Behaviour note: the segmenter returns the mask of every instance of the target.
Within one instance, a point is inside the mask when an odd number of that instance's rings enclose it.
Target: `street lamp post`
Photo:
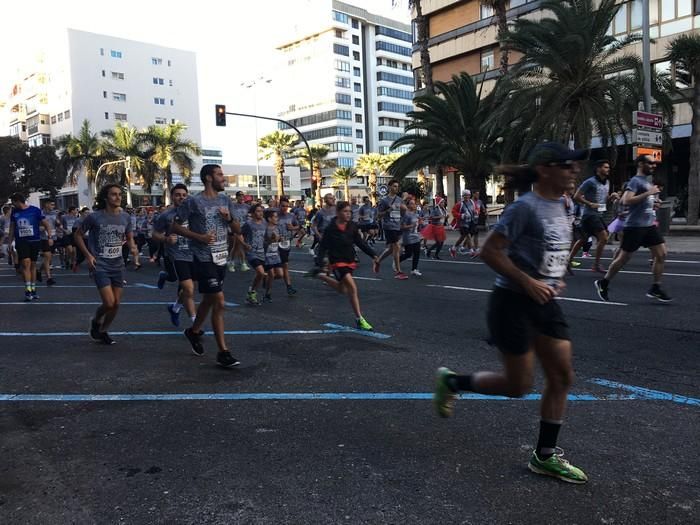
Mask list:
[[[114,161],[110,161],[102,163],[98,168],[95,174],[94,191],[94,195],[98,194],[97,193],[97,189],[99,178],[100,171],[106,166],[124,163],[126,172],[127,188],[127,205],[131,207],[132,205],[132,198],[130,184],[131,186],[131,159],[129,155],[123,159]]]
[[[252,88],[253,98],[253,114],[257,114],[257,97],[256,95],[257,91],[256,87],[259,81],[267,84],[271,83],[271,79],[267,79],[262,76],[260,76],[253,80],[241,83],[241,86],[247,89]],[[259,199],[261,198],[260,181],[260,174],[258,148],[258,131],[257,118],[254,124],[255,135],[256,169],[256,175],[257,197]]]

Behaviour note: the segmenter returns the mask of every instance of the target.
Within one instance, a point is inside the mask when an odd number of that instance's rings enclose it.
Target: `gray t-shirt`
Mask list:
[[[265,246],[264,261],[265,265],[272,265],[281,264],[281,259],[279,251],[280,247],[280,240],[279,242],[281,226],[268,225],[265,232],[265,240],[264,242]],[[277,240],[273,242],[271,238],[276,234]]]
[[[264,220],[259,223],[255,222],[253,219],[249,219],[242,227],[242,234],[246,244],[250,245],[251,249],[247,253],[248,260],[256,260],[265,261],[265,237],[268,224]]]
[[[229,225],[219,209],[228,207],[229,213],[233,218],[233,203],[225,194],[219,194],[213,198],[206,197],[203,192],[189,197],[178,207],[175,220],[180,224],[188,223],[189,229],[193,232],[200,234],[214,233],[215,238],[213,243],[207,244],[194,239],[190,239],[190,248],[194,256],[198,261],[207,262],[213,262],[220,266],[226,265],[228,255],[228,239]]]
[[[655,196],[651,195],[642,201],[636,204],[628,206],[628,214],[626,218],[624,228],[643,227],[648,227],[653,225],[655,216],[654,211],[654,206]],[[652,184],[643,175],[636,175],[629,180],[626,186],[626,191],[632,192],[635,196],[647,192],[652,188]]]
[[[558,282],[566,273],[572,236],[572,226],[568,217],[563,198],[552,200],[544,199],[531,190],[506,208],[499,221],[492,229],[509,239],[508,256],[519,269],[534,278],[555,287]],[[505,276],[498,274],[495,285],[519,292],[523,291],[516,283],[512,282]]]
[[[421,235],[418,231],[418,227],[419,217],[417,213],[409,211],[406,211],[401,220],[402,226],[410,225],[412,229],[403,230],[403,244],[406,245],[420,243],[421,239]]]
[[[470,198],[469,200],[461,202],[460,213],[460,218],[459,222],[460,226],[465,227],[469,227],[473,224],[478,223],[478,215],[475,209],[473,201]]]
[[[166,255],[172,260],[192,262],[193,260],[193,255],[189,245],[189,239],[183,236],[177,235],[177,242],[172,244],[166,240],[165,245]],[[171,233],[171,226],[177,215],[177,208],[173,207],[161,213],[155,223],[154,230],[159,233],[163,234],[167,236]],[[182,226],[188,229],[188,222],[184,222]]]
[[[324,207],[320,208],[314,216],[312,223],[316,226],[317,230],[321,233],[329,226],[331,221],[336,215],[336,209],[334,206],[328,209]]]
[[[388,196],[383,198],[378,204],[378,212],[386,212],[382,219],[382,222],[384,230],[400,230],[401,218],[401,211],[402,199],[398,194],[394,196]]]
[[[132,227],[128,214],[122,211],[115,214],[109,213],[104,210],[97,210],[83,219],[80,224],[81,233],[89,233],[87,241],[88,250],[96,259],[96,270],[106,271],[124,268],[124,262],[122,256],[122,247],[127,238],[127,234],[132,233]]]
[[[609,192],[609,181],[601,182],[597,177],[593,176],[585,180],[581,185],[577,191],[582,194],[586,201],[593,203],[597,203],[599,205],[597,209],[594,209],[583,204],[583,217],[589,216],[600,215],[607,211],[607,203]]]
[[[359,224],[371,224],[375,222],[376,212],[375,208],[371,204],[367,203],[362,205],[359,209]]]
[[[280,236],[280,249],[289,250],[291,246],[290,241],[295,236],[295,231],[288,230],[288,226],[297,227],[299,223],[296,217],[293,213],[280,213],[278,215],[278,228]]]
[[[79,217],[78,215],[73,215],[66,213],[62,218],[62,225],[64,230],[67,235],[73,232]],[[133,220],[132,222],[132,232],[133,230]]]
[[[44,213],[45,218],[48,222],[50,227],[50,235],[52,240],[57,240],[56,229],[56,224],[58,212],[54,210],[54,211]],[[40,232],[41,240],[49,240],[49,232],[45,231],[42,225]]]
[[[356,204],[352,204],[351,207],[352,216],[351,219],[353,222],[358,223],[359,219],[359,212],[360,206]]]
[[[248,215],[250,207],[248,204],[243,203],[233,202],[233,212],[232,217],[238,222],[242,225],[248,220]]]

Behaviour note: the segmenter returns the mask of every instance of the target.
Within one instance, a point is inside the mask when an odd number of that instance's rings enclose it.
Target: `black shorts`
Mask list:
[[[41,247],[41,241],[17,241],[15,244],[15,249],[17,253],[18,260],[29,259],[32,261],[36,261]]]
[[[333,268],[333,274],[337,281],[341,282],[345,276],[349,274],[352,275],[354,270],[350,267],[344,266],[340,266],[342,267],[337,267]]]
[[[264,266],[264,270],[267,272],[274,269],[281,268],[282,268],[283,264],[284,263],[277,263],[273,264],[265,264]]]
[[[478,224],[476,223],[471,223],[468,229],[469,230],[469,234],[473,236],[478,234]]]
[[[189,261],[184,261],[172,259],[169,257],[165,257],[165,269],[168,276],[166,280],[169,282],[192,280],[194,275],[193,263]]]
[[[280,249],[279,248],[279,253],[281,260],[282,264],[287,264],[289,260],[290,252],[290,250]]]
[[[211,294],[223,292],[223,284],[226,272],[226,266],[220,266],[210,261],[199,261],[195,258],[193,264],[200,294]]]
[[[460,226],[459,231],[461,236],[465,237],[471,234],[471,230],[470,226]]]
[[[256,258],[254,259],[248,259],[248,264],[251,268],[255,269],[260,266],[261,266],[265,267],[264,261]]]
[[[607,227],[603,221],[601,216],[597,214],[592,215],[587,215],[583,217],[581,223],[581,227],[586,238],[590,236],[596,236],[599,232],[603,231],[607,231]]]
[[[531,339],[536,335],[543,335],[557,339],[570,340],[568,324],[560,307],[555,299],[543,305],[537,303],[527,295],[495,286],[488,305],[487,318],[491,341],[498,347],[501,352],[509,354],[522,355],[528,352]]]
[[[363,232],[367,232],[371,230],[375,230],[379,228],[378,227],[376,223],[368,223],[364,224],[359,224],[359,230]]]
[[[393,244],[398,243],[402,236],[402,232],[399,230],[386,230],[385,228],[384,233],[386,244]]]
[[[664,244],[664,240],[656,226],[650,226],[646,227],[639,227],[623,228],[623,239],[621,245],[621,250],[630,253],[634,252],[639,249],[640,246],[647,247],[651,247]]]
[[[42,253],[47,252],[49,252],[54,253],[56,246],[56,241],[54,241],[53,245],[49,246],[49,241],[43,238],[40,242],[40,249]]]

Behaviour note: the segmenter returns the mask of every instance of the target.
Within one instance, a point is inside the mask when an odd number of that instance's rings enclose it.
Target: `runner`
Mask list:
[[[0,216],[0,258],[7,257],[8,264],[12,265],[12,259],[10,246],[12,242],[12,240],[9,234],[9,230],[11,221],[10,218],[11,206],[7,205],[2,207],[2,213]]]
[[[43,204],[43,214],[49,225],[49,229],[42,228],[40,232],[41,242],[42,267],[37,269],[37,281],[42,282],[42,268],[47,277],[46,286],[51,286],[55,284],[52,274],[52,262],[53,254],[56,249],[56,223],[58,212],[56,209],[55,201],[52,199],[47,199]]]
[[[608,180],[610,169],[610,164],[606,159],[596,162],[595,175],[585,180],[575,192],[573,199],[583,207],[581,223],[582,238],[576,241],[572,248],[570,258],[572,259],[587,239],[592,236],[597,239],[595,258],[591,271],[599,273],[605,273],[600,262],[608,237],[607,227],[603,219],[603,215],[607,210],[607,206],[609,202],[618,198],[616,193],[610,194],[610,184]]]
[[[409,279],[407,275],[401,271],[400,260],[401,248],[400,244],[401,234],[401,220],[402,214],[406,211],[406,207],[398,194],[399,188],[399,182],[396,180],[391,180],[388,185],[389,194],[378,203],[378,217],[382,222],[386,243],[386,248],[374,263],[373,270],[375,273],[379,273],[381,261],[391,255],[393,259],[394,273],[394,278],[401,280]]]
[[[633,253],[638,250],[640,246],[648,247],[653,257],[653,283],[646,296],[665,303],[671,302],[672,298],[662,290],[660,286],[667,252],[664,240],[654,223],[654,206],[655,198],[660,192],[659,187],[646,179],[654,174],[656,164],[650,156],[642,155],[636,159],[637,167],[637,174],[628,181],[621,199],[623,205],[628,207],[628,213],[625,221],[620,251],[610,265],[604,277],[594,283],[598,296],[605,301],[609,301],[609,283],[630,259]]]
[[[471,255],[474,257],[479,255],[479,227],[483,221],[486,226],[486,207],[481,199],[479,190],[474,190],[472,193],[472,200],[471,198],[473,213],[473,220],[470,226],[470,234],[472,243],[471,250]]]
[[[316,276],[339,293],[347,295],[349,299],[356,318],[356,327],[361,330],[370,331],[374,328],[366,321],[362,315],[357,287],[353,278],[353,272],[357,267],[356,257],[354,246],[358,247],[377,263],[378,259],[374,251],[363,240],[356,223],[352,222],[352,211],[349,203],[341,200],[337,205],[337,215],[330,221],[321,241],[315,267],[308,275]],[[334,278],[325,274],[322,267],[327,254],[330,268],[333,273]]]
[[[228,270],[233,273],[237,269],[243,272],[249,271],[249,268],[245,261],[245,251],[243,247],[243,242],[241,234],[233,236],[233,241],[231,250],[229,256]],[[234,214],[233,217],[241,227],[248,219],[250,206],[245,203],[245,194],[241,191],[237,191],[235,195],[235,201],[233,205]]]
[[[475,211],[473,206],[473,202],[471,198],[471,191],[467,189],[462,192],[462,200],[459,207],[455,206],[453,211],[457,211],[455,219],[456,219],[455,228],[459,229],[460,235],[457,241],[449,250],[450,256],[455,259],[458,248],[461,254],[467,253],[463,251],[462,244],[471,245],[471,232],[474,224],[477,224],[478,218],[474,216]]]
[[[277,209],[273,208],[268,208],[264,213],[264,217],[267,224],[264,239],[264,270],[266,273],[266,289],[263,302],[272,302],[271,291],[274,280],[284,278],[283,266],[280,247],[281,239],[281,228],[279,225],[279,217]],[[281,200],[278,205],[282,204]]]
[[[75,234],[74,240],[78,248],[84,255],[99,292],[102,302],[90,323],[89,335],[93,340],[112,346],[116,342],[108,335],[108,330],[117,314],[123,292],[125,267],[122,256],[122,246],[125,241],[129,244],[132,254],[136,253],[131,221],[127,213],[121,210],[122,188],[117,184],[108,184],[102,187],[96,199],[97,209],[83,220]],[[85,233],[89,233],[87,245],[84,238]]]
[[[225,176],[220,166],[208,163],[200,169],[200,178],[204,188],[203,192],[185,199],[177,209],[177,213],[171,227],[171,232],[188,238],[193,257],[193,263],[200,293],[203,297],[198,308],[192,327],[185,329],[184,334],[196,355],[200,356],[204,354],[204,347],[202,341],[204,324],[211,310],[211,323],[218,348],[217,363],[226,368],[237,366],[241,363],[232,356],[226,344],[224,322],[225,299],[223,289],[228,253],[228,233],[240,234],[240,228],[233,218],[233,203],[228,197],[220,193],[225,189]]]
[[[417,277],[423,276],[418,267],[421,251],[421,235],[419,232],[419,227],[423,220],[418,215],[415,199],[409,198],[406,205],[407,209],[401,220],[401,227],[402,231],[404,252],[399,259],[402,261],[412,258],[412,269],[411,274]]]
[[[14,240],[19,268],[25,283],[25,302],[30,302],[39,299],[36,290],[36,283],[34,279],[37,273],[36,262],[41,247],[40,236],[40,226],[44,227],[46,231],[50,231],[50,225],[39,208],[26,204],[26,198],[20,193],[14,193],[10,198],[13,208],[10,217],[9,238]],[[54,243],[49,237],[47,243],[50,247]]]
[[[242,226],[241,233],[243,240],[243,246],[247,253],[247,258],[249,266],[254,269],[254,276],[247,292],[246,303],[253,306],[259,306],[261,302],[257,294],[257,289],[263,282],[266,276],[265,267],[265,237],[267,229],[267,224],[264,219],[264,210],[262,204],[256,203],[251,206],[250,211],[251,218]]]
[[[364,241],[371,245],[375,245],[375,238],[378,233],[378,227],[376,221],[376,209],[372,206],[370,198],[368,196],[364,196],[362,205],[359,209],[359,218],[358,222]]]
[[[352,221],[356,223],[357,224],[359,224],[359,213],[360,205],[358,205],[357,201],[357,197],[352,196],[350,201],[351,205],[352,217]]]
[[[193,324],[196,317],[196,311],[194,297],[194,279],[193,255],[187,238],[171,232],[173,223],[178,213],[178,209],[188,196],[188,190],[185,184],[176,184],[171,189],[171,198],[172,206],[159,216],[154,226],[153,236],[156,241],[164,243],[165,247],[165,272],[161,271],[159,275],[158,288],[162,289],[166,281],[179,283],[176,300],[167,308],[172,324],[176,327],[180,326],[179,314],[184,307]],[[189,224],[183,222],[182,226],[187,228]]]
[[[586,152],[570,150],[561,144],[545,143],[536,146],[531,153],[527,167],[502,168],[502,172],[518,181],[520,198],[507,207],[483,246],[481,257],[498,275],[490,298],[487,317],[491,338],[500,350],[505,369],[500,372],[479,372],[461,376],[446,368],[439,368],[434,401],[438,414],[444,418],[452,415],[454,402],[459,391],[470,391],[482,394],[521,397],[532,388],[536,356],[545,371],[545,383],[540,408],[541,415],[539,439],[528,465],[531,471],[573,483],[585,483],[588,479],[584,472],[563,459],[563,451],[557,447],[557,439],[565,412],[568,392],[573,381],[572,348],[565,317],[555,298],[563,289],[571,236],[571,227],[562,196],[577,170],[576,162],[584,158]],[[533,183],[534,191],[528,191]]]
[[[62,217],[62,224],[65,234],[64,240],[65,258],[66,260],[65,269],[71,269],[76,260],[76,247],[74,238],[75,226],[79,217],[77,207],[73,206],[70,206],[67,213]],[[133,222],[132,224],[132,232],[133,230]]]
[[[329,193],[324,196],[324,204],[315,214],[311,222],[311,229],[314,235],[314,241],[309,254],[315,254],[314,250],[318,244],[322,239],[324,230],[330,223],[332,218],[336,216],[336,210],[335,206],[336,200],[334,196]]]
[[[291,296],[298,292],[292,285],[289,269],[289,259],[292,240],[301,227],[294,213],[290,213],[290,203],[287,197],[280,197],[280,211],[278,214],[278,227],[280,236],[279,245],[279,254],[281,259],[283,276],[288,295]],[[268,288],[272,285],[268,282]]]
[[[446,199],[436,199],[436,203],[430,211],[430,224],[420,233],[425,239],[434,241],[433,245],[427,249],[426,256],[429,260],[434,249],[435,253],[433,258],[437,260],[441,260],[439,254],[443,246],[446,239],[446,234],[444,225],[447,218]]]
[[[292,212],[295,216],[300,227],[298,231],[298,236],[296,244],[297,249],[304,246],[304,238],[307,233],[307,213],[302,200],[297,200],[293,209],[292,208]]]

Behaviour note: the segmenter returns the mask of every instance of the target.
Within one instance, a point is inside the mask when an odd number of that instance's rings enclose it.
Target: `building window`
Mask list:
[[[123,113],[114,113],[114,119],[118,121],[127,121],[127,114]]]
[[[64,115],[65,119],[69,119],[71,116],[71,114],[70,110],[66,110],[64,113]]]
[[[337,165],[340,167],[346,167],[350,168],[354,166],[354,159],[352,158],[340,157],[337,160]]]
[[[393,141],[397,140],[403,136],[403,134],[402,133],[394,132],[386,132],[380,131],[378,135],[379,135],[379,140],[382,141]]]
[[[164,79],[162,78],[157,77],[153,77],[152,81],[154,85],[164,85]]]
[[[361,76],[361,69],[358,67],[353,67],[353,75],[359,77]]]
[[[529,0],[510,0],[510,6],[509,6],[511,9],[518,6],[526,4]]]
[[[628,29],[627,24],[627,4],[621,4],[619,9],[613,21],[613,34],[627,33]],[[664,4],[669,3],[669,0],[665,0]]]
[[[104,112],[104,117],[105,119],[109,119],[109,114],[108,112]]]
[[[377,88],[378,96],[387,96],[409,100],[413,99],[413,92],[392,88],[382,86]]]
[[[350,105],[351,103],[351,96],[348,94],[336,93],[335,96],[336,103],[341,104],[345,104]]]
[[[410,33],[405,32],[390,28],[382,26],[376,26],[375,34],[382,35],[391,37],[400,40],[411,43],[412,42],[412,38]]]
[[[359,83],[354,83],[353,86],[353,90],[356,92],[361,92],[361,84]]]
[[[173,106],[174,106],[174,100],[172,99],[170,99],[170,105]]]
[[[342,72],[350,72],[350,63],[342,60],[335,60],[335,69]]]
[[[114,81],[115,80],[124,80],[125,78],[125,77],[124,73],[111,71],[111,76]]]
[[[168,124],[167,123],[167,118],[161,117],[156,117],[155,120],[155,124],[160,125]]]
[[[356,153],[361,154],[365,153],[364,152],[364,147],[365,146],[357,144],[359,145],[356,145]]]
[[[171,124],[175,124],[176,123],[176,119],[172,118],[171,119]]]
[[[106,75],[106,74],[105,70],[102,70],[101,73],[102,77],[105,77]]]
[[[113,92],[112,95],[114,101],[125,102],[126,102],[126,94]]]
[[[110,56],[113,58],[122,58],[122,51],[112,50],[110,52]]]
[[[357,19],[352,19],[351,23],[352,27],[352,28],[357,29],[359,28],[359,23]]]
[[[54,115],[55,116],[51,116],[51,124],[56,124],[56,116]]]
[[[330,152],[353,152],[353,144],[341,142],[336,142],[338,143],[333,143],[327,144]]]
[[[494,8],[489,5],[481,3],[480,8],[480,18],[483,19],[489,18],[493,16],[494,14],[493,9]]]
[[[61,114],[60,112],[57,116],[57,118],[58,122],[62,122],[64,119],[62,112]]]
[[[481,72],[485,72],[490,70],[494,68],[495,61],[494,58],[494,49],[488,50],[481,50]]]
[[[349,22],[349,17],[347,14],[336,11],[333,11],[333,19],[336,21],[346,24]]]
[[[355,130],[355,137],[358,139],[363,139],[363,131],[358,129],[359,130]]]
[[[353,51],[353,60],[359,61],[360,59],[360,52],[356,51]]]
[[[348,88],[349,90],[351,84],[350,79],[345,77],[336,76],[335,83],[336,87]]]
[[[152,65],[162,65],[162,58],[154,57],[152,57]]]
[[[345,45],[339,44],[334,44],[333,47],[334,53],[340,55],[345,56],[349,56],[349,47]]]
[[[167,60],[167,66],[170,67],[171,67],[172,63],[171,60]]]
[[[383,41],[377,41],[375,47],[376,50],[381,50],[409,57],[412,53],[411,48]]]
[[[165,98],[163,98],[155,97],[153,100],[156,105],[165,105]]]
[[[394,103],[388,102],[378,102],[378,111],[386,111],[405,114],[413,110],[413,107],[408,105]]]
[[[107,96],[107,91],[103,91],[103,98],[105,98],[106,100]]]
[[[362,114],[355,114],[355,122],[357,123],[361,123],[363,122],[362,118]]]
[[[344,39],[344,31],[339,29],[336,29],[335,32],[335,37],[340,39]]]
[[[352,43],[355,45],[359,45],[359,36],[357,35],[352,35]]]
[[[413,85],[413,79],[408,76],[401,75],[385,72],[377,72],[377,81],[385,81],[405,85],[409,86]]]
[[[173,81],[171,78],[169,81],[169,87],[173,87]]]
[[[100,55],[103,56],[104,56],[104,48],[100,48],[99,51]]]
[[[358,108],[361,108],[362,106],[362,99],[360,98],[355,98],[354,101],[354,106]]]

